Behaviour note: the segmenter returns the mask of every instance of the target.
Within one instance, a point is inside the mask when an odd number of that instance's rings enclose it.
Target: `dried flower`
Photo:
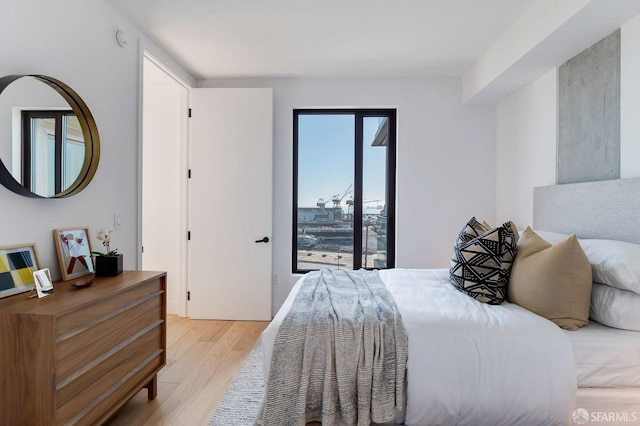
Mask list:
[[[106,253],[93,251],[92,254],[100,256],[112,256],[117,255],[117,249],[111,250],[110,245],[113,229],[114,228],[106,227],[103,228],[97,233],[96,238],[100,241],[102,241],[102,245],[106,248]]]

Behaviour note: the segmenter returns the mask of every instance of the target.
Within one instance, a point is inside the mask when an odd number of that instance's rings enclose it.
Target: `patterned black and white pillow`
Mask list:
[[[455,242],[450,263],[450,282],[459,290],[481,302],[491,304],[501,304],[506,298],[509,277],[517,249],[516,247],[518,234],[512,222],[507,222],[501,226],[487,230],[485,226],[477,222],[473,217],[463,228]]]
[[[483,223],[478,222],[476,218],[472,217],[462,229],[457,238],[455,245],[465,243],[473,239],[482,235],[490,230],[491,230],[491,226],[487,224],[483,220]]]

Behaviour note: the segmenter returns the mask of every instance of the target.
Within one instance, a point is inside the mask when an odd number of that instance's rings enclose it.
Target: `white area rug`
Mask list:
[[[262,367],[262,356],[261,339],[258,339],[246,359],[239,372],[228,389],[227,392],[209,423],[209,426],[252,426],[261,403],[264,389]]]

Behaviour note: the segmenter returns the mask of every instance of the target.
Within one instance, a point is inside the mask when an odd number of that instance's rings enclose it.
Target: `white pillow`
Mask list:
[[[594,283],[592,287],[590,314],[590,319],[611,327],[628,330],[636,331],[640,331],[640,295],[629,291],[619,289],[602,284]]]
[[[619,289],[628,290],[640,294],[640,245],[625,242],[610,240],[588,239],[582,239],[580,243],[592,267],[593,280],[598,283],[606,284]]]

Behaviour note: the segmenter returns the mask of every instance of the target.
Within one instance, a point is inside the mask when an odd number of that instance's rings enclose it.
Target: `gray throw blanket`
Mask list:
[[[312,421],[322,422],[322,426],[339,425],[368,425],[372,422],[381,423],[391,421],[396,413],[404,408],[404,386],[407,355],[407,336],[394,300],[375,271],[325,270],[307,273],[291,309],[282,322],[276,337],[269,379],[266,390],[261,423],[265,426],[303,425]]]

